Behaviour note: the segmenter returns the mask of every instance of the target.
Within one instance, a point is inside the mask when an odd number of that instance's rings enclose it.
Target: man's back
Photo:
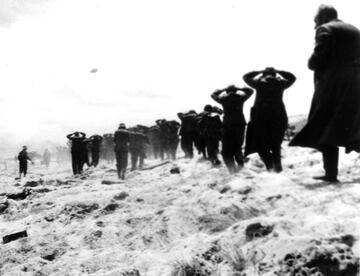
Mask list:
[[[225,96],[221,98],[221,103],[223,107],[224,114],[224,118],[223,120],[224,124],[238,124],[236,123],[245,124],[246,122],[243,113],[243,105],[245,101],[245,97],[238,94],[232,93],[230,93],[225,95]]]
[[[128,145],[130,141],[130,134],[128,130],[124,129],[119,129],[115,132],[114,137],[115,147],[115,151],[122,151],[120,150],[127,151],[128,149]]]
[[[352,25],[338,20],[334,20],[319,26],[316,31],[316,46],[314,52],[309,61],[309,68],[316,71],[321,71],[328,68],[340,68],[340,66],[357,64],[360,65],[360,33],[359,29]]]
[[[69,140],[71,140],[71,152],[74,152],[81,151],[81,150],[83,147],[83,142],[84,138],[83,137],[73,136],[74,137],[70,137]]]

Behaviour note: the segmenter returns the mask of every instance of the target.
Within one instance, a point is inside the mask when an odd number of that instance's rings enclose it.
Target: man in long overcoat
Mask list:
[[[314,71],[315,90],[311,106],[307,124],[290,143],[291,146],[299,146],[315,148],[322,152],[325,172],[324,176],[316,177],[316,179],[332,182],[337,182],[339,150],[339,146],[346,148],[346,152],[355,151],[360,151],[360,31],[352,25],[338,20],[336,10],[330,6],[321,5],[315,18],[316,30],[316,43],[314,51],[309,60],[308,65],[309,69]]]
[[[282,99],[284,90],[290,87],[295,82],[296,78],[292,73],[285,71],[280,71],[270,67],[268,67],[261,71],[253,71],[248,73],[243,76],[244,81],[250,86],[257,90],[254,105],[251,110],[251,117],[247,128],[245,152],[246,156],[255,152],[259,154],[268,171],[282,172],[281,157],[281,145],[284,138],[286,129],[288,125],[288,120],[285,106]]]

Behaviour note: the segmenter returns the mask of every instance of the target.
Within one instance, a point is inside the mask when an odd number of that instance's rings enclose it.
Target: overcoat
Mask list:
[[[312,101],[307,123],[304,127],[294,138],[290,143],[291,146],[299,146],[315,148],[320,148],[324,145],[340,146],[345,147],[347,152],[354,150],[360,151],[360,31],[354,26],[339,20],[334,20],[318,27],[315,35],[316,44],[312,55],[309,60],[308,67],[314,71],[315,90]]]
[[[258,82],[253,81],[252,87],[256,89],[256,97],[254,105],[251,109],[250,117],[250,121],[247,128],[246,137],[245,156],[255,152],[264,152],[274,149],[274,147],[281,145],[283,140],[288,123],[288,119],[284,103],[282,99],[284,90],[288,88],[292,84],[285,80],[277,77],[272,77],[268,76],[257,81]]]

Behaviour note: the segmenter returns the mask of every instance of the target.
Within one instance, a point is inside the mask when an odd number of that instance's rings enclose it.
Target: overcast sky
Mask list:
[[[320,3],[332,4],[337,8],[340,18],[360,27],[359,0],[319,1],[260,0],[256,1],[224,0],[143,0],[120,1],[115,0],[0,0],[0,138],[5,135],[18,142],[38,137],[65,143],[65,135],[78,129],[89,134],[113,132],[121,121],[130,125],[139,123],[152,124],[156,118],[176,119],[176,112],[192,109],[200,111],[206,103],[214,103],[209,96],[212,91],[230,84],[243,85],[242,76],[246,72],[268,66],[291,71],[298,77],[293,87],[286,91],[284,100],[289,115],[303,114],[308,112],[313,90],[313,76],[306,66],[314,45],[314,15]],[[245,113],[247,114],[253,99],[246,103]],[[97,68],[99,72],[89,73],[92,68]]]

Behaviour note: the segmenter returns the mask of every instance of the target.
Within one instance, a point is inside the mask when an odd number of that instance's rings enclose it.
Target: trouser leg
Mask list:
[[[98,164],[99,162],[99,152],[97,151],[93,151],[92,154],[92,162],[91,166],[92,164],[95,168]]]
[[[132,172],[134,170],[136,170],[137,166],[138,159],[139,155],[137,152],[131,152],[131,168]]]
[[[274,164],[273,155],[269,152],[271,151],[262,151],[258,153],[260,157],[264,163],[267,170],[270,171],[273,169],[274,169]]]
[[[77,173],[80,174],[81,174],[83,170],[84,160],[82,155],[80,154],[76,154],[76,165]]]
[[[123,151],[122,153],[121,151],[121,159],[120,163],[121,167],[121,176],[120,174],[121,179],[125,179],[125,175],[127,167],[128,161],[128,153],[127,151]]]
[[[277,145],[273,148],[272,152],[274,165],[274,170],[277,172],[281,172],[282,170],[281,153],[281,145]]]
[[[238,126],[234,127],[234,134],[235,134],[233,138],[234,139],[233,143],[234,145],[235,159],[239,167],[243,167],[244,165],[244,159],[242,149],[244,138],[245,125],[241,125],[243,126]]]
[[[75,175],[79,173],[78,171],[77,162],[77,155],[74,153],[71,154],[72,160],[72,164],[73,174]]]
[[[339,150],[338,147],[334,146],[324,146],[321,151],[322,153],[325,173],[326,177],[335,178],[336,180],[338,173]]]

